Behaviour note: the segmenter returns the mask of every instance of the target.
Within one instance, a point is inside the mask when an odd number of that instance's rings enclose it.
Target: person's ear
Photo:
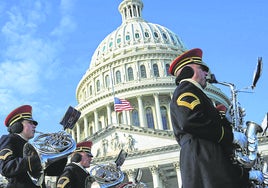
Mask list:
[[[176,85],[179,85],[179,82],[184,79],[191,78],[193,77],[194,73],[194,72],[193,68],[189,66],[185,66],[181,71],[179,75],[177,77],[175,81]]]
[[[72,156],[71,161],[72,162],[76,162],[77,163],[81,161],[82,159],[82,155],[80,153],[76,153]]]
[[[21,133],[23,130],[23,126],[22,121],[18,121],[16,122],[12,125],[8,127],[8,132],[11,133]]]

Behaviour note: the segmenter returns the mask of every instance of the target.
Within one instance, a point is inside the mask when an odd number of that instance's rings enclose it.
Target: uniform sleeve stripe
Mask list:
[[[223,138],[224,134],[224,129],[225,128],[221,127],[222,129],[221,136],[219,140],[218,141],[219,144]]]
[[[57,187],[58,188],[64,188],[70,181],[71,180],[67,177],[62,177],[58,180]]]
[[[8,149],[4,149],[0,151],[0,160],[5,160],[7,157],[12,155],[13,154],[12,150]]]

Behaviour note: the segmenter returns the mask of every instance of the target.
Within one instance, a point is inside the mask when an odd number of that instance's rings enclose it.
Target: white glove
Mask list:
[[[238,144],[242,149],[246,147],[247,145],[247,138],[245,134],[240,132],[234,131],[233,132],[233,142],[234,144]]]
[[[250,170],[249,173],[249,179],[252,180],[259,182],[259,183],[263,183],[264,181],[264,177],[262,172],[257,170]]]

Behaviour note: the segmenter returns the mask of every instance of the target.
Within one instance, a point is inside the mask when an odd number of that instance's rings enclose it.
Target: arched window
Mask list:
[[[167,119],[168,121],[167,115],[167,111],[166,107],[162,106],[160,107],[162,122],[164,131],[165,130],[169,129],[168,128]]]
[[[89,94],[92,95],[92,85],[90,85],[89,90]]]
[[[123,114],[121,113],[118,114],[119,124],[123,124],[124,120],[123,119]]]
[[[110,82],[109,75],[106,75],[105,78],[105,86],[107,89],[110,85]]]
[[[121,72],[120,71],[116,71],[116,81],[117,85],[119,83],[121,83]]]
[[[98,79],[96,82],[96,87],[97,91],[100,91],[100,81]]]
[[[129,67],[128,70],[128,80],[130,81],[134,80],[133,70],[132,67]]]
[[[103,126],[102,127],[102,122],[100,120],[98,123],[98,130],[101,130]]]
[[[132,124],[135,126],[140,126],[139,118],[138,113],[139,112],[135,109],[133,110],[132,111]]]
[[[89,131],[90,135],[93,135],[93,129],[92,125],[89,129],[90,133]]]
[[[159,77],[159,73],[158,66],[157,64],[153,64],[153,69],[154,75],[155,77]]]
[[[146,78],[147,77],[146,74],[146,70],[144,65],[142,65],[141,64],[140,69],[141,78]]]
[[[151,107],[147,107],[146,110],[146,115],[148,128],[156,128],[154,126],[154,122],[153,113]]]
[[[166,71],[166,75],[171,76],[171,74],[169,72],[170,64],[165,64]]]

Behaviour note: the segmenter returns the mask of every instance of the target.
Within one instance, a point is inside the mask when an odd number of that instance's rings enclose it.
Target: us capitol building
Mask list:
[[[173,188],[181,186],[179,159],[179,155],[180,149],[174,137],[171,122],[169,104],[176,86],[175,83],[175,78],[169,75],[168,71],[170,64],[178,55],[187,50],[181,40],[174,32],[163,26],[145,21],[142,16],[143,4],[142,0],[123,0],[118,7],[119,11],[122,16],[122,24],[112,32],[99,44],[92,57],[89,68],[86,72],[77,86],[76,95],[78,103],[76,107],[81,112],[81,116],[75,127],[70,133],[77,142],[87,140],[91,140],[93,144],[92,152],[94,156],[93,160],[94,164],[106,164],[115,161],[117,156],[121,149],[123,149],[128,152],[127,158],[121,169],[124,171],[126,180],[134,181],[137,169],[141,169],[143,173],[142,182],[146,183],[150,188]],[[230,104],[230,99],[218,88],[213,85],[209,84],[206,89],[207,95],[211,98],[215,105],[221,103],[226,105]],[[114,109],[114,97],[127,100],[134,109],[129,111],[116,112]],[[266,150],[264,145],[261,141],[260,146],[261,150]]]

